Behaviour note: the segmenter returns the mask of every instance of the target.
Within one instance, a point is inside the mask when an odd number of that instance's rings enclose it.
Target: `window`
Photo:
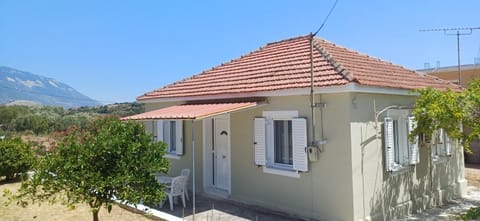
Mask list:
[[[170,153],[176,153],[176,121],[163,121],[163,140],[167,145],[169,154]]]
[[[433,161],[437,161],[444,157],[450,156],[452,153],[451,149],[452,143],[452,141],[444,131],[443,129],[439,129],[434,133],[433,137],[434,142],[432,145],[432,159]]]
[[[414,165],[419,162],[418,137],[412,142],[409,138],[409,134],[416,128],[416,122],[413,116],[409,116],[408,110],[389,110],[386,115],[389,116],[384,119],[384,132],[385,154],[385,162],[386,170],[390,172],[397,171],[409,165]]]
[[[164,141],[167,145],[167,153],[170,154],[183,155],[183,136],[182,120],[156,120],[156,126],[155,135],[156,141]]]
[[[279,170],[299,172],[297,171],[308,171],[308,159],[306,150],[307,146],[307,140],[306,119],[297,117],[298,113],[295,111],[266,111],[263,118],[255,118],[254,123],[254,138],[255,162],[257,165],[264,166],[264,171],[266,172],[265,168],[269,168]]]
[[[292,120],[274,120],[273,135],[274,143],[273,147],[274,161],[275,164],[293,165],[293,159],[292,150],[293,146],[292,139]]]

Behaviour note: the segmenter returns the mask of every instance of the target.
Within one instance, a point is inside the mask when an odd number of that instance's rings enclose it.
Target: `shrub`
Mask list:
[[[474,208],[470,208],[467,212],[456,217],[456,219],[467,221],[470,220],[478,220],[480,217],[480,207],[472,207]]]
[[[11,180],[15,179],[24,174],[30,169],[31,169],[35,160],[35,155],[34,151],[30,148],[28,144],[24,143],[20,138],[7,138],[0,141],[0,177],[5,176],[7,180]]]

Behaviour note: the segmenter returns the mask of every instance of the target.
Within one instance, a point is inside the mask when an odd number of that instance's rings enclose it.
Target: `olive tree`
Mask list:
[[[121,202],[135,205],[141,202],[157,204],[164,198],[163,186],[155,180],[154,173],[159,172],[164,173],[168,171],[168,161],[164,158],[165,150],[165,143],[152,142],[152,137],[146,133],[143,125],[135,122],[123,122],[113,117],[107,117],[93,121],[86,130],[75,128],[70,129],[63,141],[43,158],[39,162],[32,179],[23,182],[18,193],[15,197],[22,206],[46,201],[51,203],[60,202],[70,207],[85,203],[90,206],[94,221],[98,221],[98,213],[102,206],[110,212],[113,203],[117,200]]]

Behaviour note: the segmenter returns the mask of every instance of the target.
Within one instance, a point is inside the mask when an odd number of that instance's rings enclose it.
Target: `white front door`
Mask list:
[[[229,146],[230,142],[229,118],[214,118],[213,133],[214,133],[213,140],[214,138],[213,147],[214,158],[213,163],[213,176],[214,186],[217,188],[229,191],[230,181],[230,148]]]

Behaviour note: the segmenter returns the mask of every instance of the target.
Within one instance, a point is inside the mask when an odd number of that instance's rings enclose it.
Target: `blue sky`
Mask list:
[[[106,103],[133,101],[139,95],[200,72],[254,50],[267,43],[314,32],[320,25],[335,0],[297,1],[276,0],[208,1],[165,1],[103,0],[53,1],[0,0],[0,66],[6,66],[54,78],[68,84],[90,97]],[[480,0],[448,0],[361,0],[340,0],[319,36],[340,45],[413,69],[423,68],[425,62],[429,62],[433,68],[438,60],[442,66],[456,65],[456,36],[446,36],[441,32],[419,32],[418,29],[433,28],[480,27],[479,13]],[[480,57],[480,29],[461,38],[462,64],[472,64],[475,57]]]

